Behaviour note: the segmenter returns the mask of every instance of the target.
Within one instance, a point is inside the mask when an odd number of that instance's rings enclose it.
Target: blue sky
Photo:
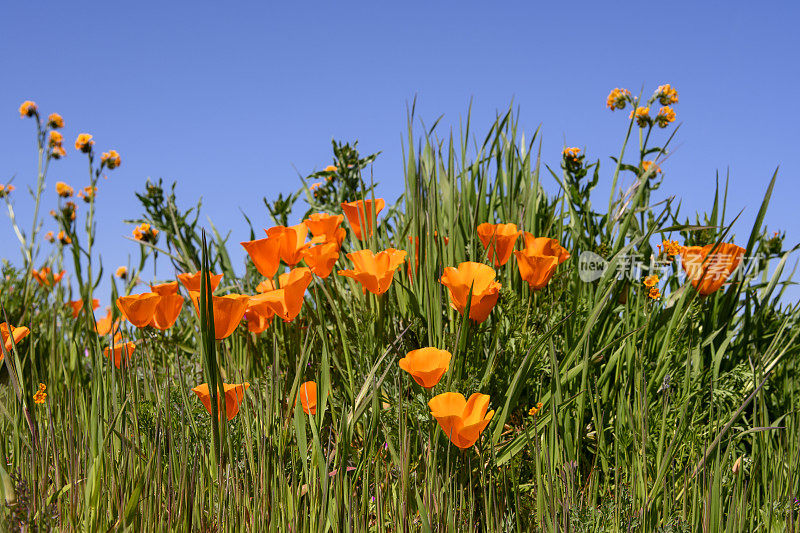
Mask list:
[[[36,157],[32,122],[19,119],[17,108],[24,99],[35,100],[42,112],[63,114],[69,157],[52,165],[47,185],[45,214],[56,202],[55,183],[61,179],[78,188],[88,184],[85,160],[71,147],[78,132],[93,133],[97,150],[118,149],[124,164],[100,182],[98,246],[108,269],[138,258],[138,246],[124,239],[133,228],[121,222],[142,212],[134,197],[148,179],[178,180],[178,199],[185,207],[203,197],[203,212],[236,243],[249,237],[240,208],[258,225],[271,225],[261,199],[297,189],[298,177],[331,164],[330,139],[358,140],[362,153],[382,152],[373,169],[381,194],[392,202],[402,191],[401,141],[406,131],[406,106],[416,95],[418,116],[429,124],[444,113],[440,132],[456,126],[473,99],[473,125],[482,133],[496,114],[512,102],[519,107],[522,126],[529,133],[542,124],[544,161],[557,166],[563,144],[585,148],[590,159],[601,158],[605,179],[611,179],[610,156],[617,153],[625,132],[627,111],[614,113],[605,108],[605,95],[616,86],[650,94],[659,84],[670,83],[681,93],[676,110],[681,125],[660,194],[682,196],[684,215],[709,207],[716,173],[730,172],[729,210],[744,210],[737,234],[744,241],[772,172],[780,164],[779,180],[766,222],[770,230],[785,230],[790,246],[800,239],[796,202],[800,134],[791,112],[800,80],[795,54],[800,47],[797,3],[675,2],[652,4],[493,2],[340,2],[300,4],[165,2],[4,5],[0,29],[0,183],[14,176],[17,216],[28,222],[32,204],[24,189],[35,182]],[[0,225],[1,256],[19,262],[18,244],[5,215]],[[234,244],[234,261],[240,265],[244,253]],[[607,184],[596,200],[607,201]],[[159,277],[171,276],[164,263]],[[44,231],[55,228],[46,216]]]

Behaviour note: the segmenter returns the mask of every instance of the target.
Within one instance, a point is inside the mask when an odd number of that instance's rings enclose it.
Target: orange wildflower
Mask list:
[[[152,228],[150,224],[146,223],[142,223],[133,230],[132,234],[135,240],[144,242],[153,243],[157,243],[159,230]]]
[[[364,294],[368,290],[374,294],[382,294],[387,291],[391,283],[396,269],[405,261],[406,251],[390,248],[375,254],[370,250],[360,250],[346,255],[354,264],[355,270],[339,270],[337,274],[352,278],[361,284]]]
[[[78,193],[78,197],[84,200],[84,202],[89,203],[96,197],[97,187],[91,186],[86,186]]]
[[[307,218],[304,222],[314,237],[311,242],[336,242],[340,247],[347,232],[340,226],[344,218],[343,215],[332,215],[324,213],[314,213]]]
[[[120,369],[123,358],[123,356],[126,363],[130,358],[135,349],[135,342],[126,342],[124,343],[115,343],[112,348],[106,347],[104,350],[104,356],[113,360],[115,367]]]
[[[290,322],[296,318],[302,307],[305,292],[313,277],[311,270],[305,267],[292,269],[289,273],[284,274],[279,277],[280,288],[274,288],[270,291],[270,287],[274,287],[271,282],[260,287],[266,291],[261,294],[250,297],[250,308],[263,315],[269,316],[269,310],[281,317],[285,322]]]
[[[468,401],[460,393],[448,392],[436,396],[428,402],[431,413],[453,444],[462,449],[467,449],[474,445],[494,415],[494,411],[487,412],[490,396],[478,393],[472,394]]]
[[[59,159],[66,156],[66,152],[64,148],[60,145],[57,145],[52,147],[51,154],[49,155],[55,159]]]
[[[463,316],[465,312],[470,291],[472,289],[472,296],[470,304],[469,318],[479,323],[484,322],[495,305],[499,297],[499,291],[502,286],[495,279],[496,272],[489,266],[481,263],[471,262],[462,262],[457,268],[451,267],[446,267],[440,281],[448,288],[451,304],[449,304]]]
[[[13,185],[9,184],[6,185],[0,184],[0,198],[3,198],[7,196],[12,192],[16,189]]]
[[[558,257],[553,255],[541,255],[533,252],[529,247],[522,251],[514,251],[516,257],[520,275],[529,285],[532,290],[540,290],[547,285],[555,272],[558,265]]]
[[[121,158],[119,154],[116,150],[111,150],[108,152],[103,152],[101,156],[101,166],[104,166],[111,170],[115,169],[121,165]]]
[[[127,267],[123,266],[121,266],[117,268],[115,272],[115,276],[121,279],[125,280],[127,276],[128,272],[128,271]]]
[[[57,237],[61,244],[63,245],[67,245],[71,244],[72,241],[70,237],[62,230],[58,233]]]
[[[656,92],[655,96],[663,106],[668,106],[675,103],[678,103],[679,99],[678,95],[677,90],[673,88],[670,84],[664,84],[666,85],[659,86]]]
[[[651,119],[649,113],[650,110],[649,107],[637,107],[636,109],[631,111],[629,118],[633,119],[635,117],[638,126],[643,128],[650,124]]]
[[[213,314],[215,334],[215,339],[220,340],[228,337],[235,331],[239,323],[242,319],[247,309],[250,296],[239,294],[230,294],[223,296],[212,296]],[[199,318],[200,316],[200,292],[189,292]]]
[[[23,326],[19,327],[15,327],[5,322],[0,323],[0,334],[6,351],[11,351],[15,345],[19,344],[30,332],[29,328]],[[0,350],[0,362],[2,362],[4,356],[2,350]]]
[[[533,254],[549,256],[556,256],[559,265],[571,257],[569,252],[559,244],[559,240],[545,237],[534,237],[530,232],[524,232],[524,238],[526,251]]]
[[[68,305],[71,309],[73,319],[79,316],[80,312],[83,307],[83,302],[82,298],[77,300],[68,302]],[[92,299],[92,310],[99,308],[99,299]]]
[[[247,324],[248,330],[253,333],[259,334],[266,330],[270,326],[275,313],[267,306],[257,306],[255,307],[248,307],[244,316]]]
[[[62,117],[57,113],[51,113],[48,117],[48,126],[54,129],[63,128],[64,126],[64,121]]]
[[[541,411],[543,407],[543,403],[542,402],[538,402],[535,406],[531,407],[528,412],[528,415],[532,416],[536,416]]]
[[[281,243],[280,239],[276,238],[265,238],[256,240],[243,242],[239,243],[243,246],[250,257],[259,273],[264,276],[270,278],[274,276],[277,271],[280,264],[280,258],[279,251]]]
[[[32,101],[24,101],[21,105],[19,109],[20,114],[22,118],[29,117],[33,116],[38,113],[38,106]]]
[[[381,198],[377,198],[373,203],[372,199],[341,203],[343,212],[347,219],[356,238],[360,240],[364,238],[362,227],[365,223],[370,236],[373,234],[373,217],[377,218],[377,216],[385,206],[385,201]]]
[[[477,226],[477,233],[483,245],[487,250],[489,260],[494,260],[495,266],[501,266],[507,263],[513,251],[517,239],[521,232],[517,228],[516,224],[495,224],[483,223]]]
[[[407,353],[406,357],[399,360],[399,367],[410,374],[416,383],[425,388],[432,388],[437,384],[448,369],[452,356],[451,352],[431,347],[427,347],[421,349],[413,350]]]
[[[62,270],[59,274],[52,274],[50,267],[44,267],[38,271],[32,269],[32,277],[37,281],[40,286],[45,286],[49,287],[61,281],[65,273],[66,272]]]
[[[659,165],[652,161],[647,160],[642,162],[642,168],[643,172],[647,173],[652,167],[654,175],[662,173],[662,171]]]
[[[683,247],[680,252],[684,270],[699,294],[706,296],[720,289],[732,273],[739,265],[746,250],[732,243],[720,243],[714,250],[715,245],[695,246]]]
[[[670,106],[665,106],[660,108],[658,113],[655,118],[656,121],[659,127],[664,128],[669,124],[675,121],[676,116],[675,112]]]
[[[49,146],[52,147],[61,146],[63,141],[63,136],[60,132],[56,131],[49,131]]]
[[[157,294],[161,297],[156,306],[152,319],[148,325],[160,330],[166,330],[173,326],[181,312],[184,301],[183,297],[178,294],[178,281],[156,285],[151,285],[151,292]]]
[[[142,328],[148,325],[152,321],[155,310],[160,300],[160,296],[155,293],[145,293],[141,294],[125,296],[117,298],[116,303],[117,307],[126,319],[137,328]]]
[[[94,142],[92,139],[92,135],[84,133],[80,133],[75,142],[75,149],[85,153],[91,152]]]
[[[607,98],[607,107],[613,111],[616,109],[623,109],[630,98],[631,95],[629,90],[625,89],[615,88],[610,93]]]
[[[37,391],[33,397],[35,404],[44,404],[47,396],[46,389],[46,384],[40,383]]]
[[[289,266],[293,266],[301,261],[304,250],[310,246],[310,243],[306,243],[306,239],[308,230],[304,222],[293,226],[276,226],[265,230],[268,238],[277,239],[278,243],[278,254],[281,260]]]
[[[305,262],[310,268],[312,272],[321,278],[327,278],[331,273],[335,264],[339,257],[340,249],[336,242],[329,242],[313,246],[305,250],[303,254],[303,258]]]
[[[108,307],[106,316],[96,321],[96,330],[99,336],[103,336],[107,335],[112,332],[116,334],[119,328],[120,323],[119,319],[112,322],[112,310]]]
[[[313,381],[307,381],[302,384],[299,389],[298,395],[297,395],[303,410],[306,414],[315,415],[317,408],[317,384]]]
[[[189,292],[199,292],[201,289],[201,278],[202,272],[197,272],[193,274],[178,274],[177,276],[179,280]],[[210,288],[212,293],[215,291],[223,276],[223,274],[215,274],[209,273]]]
[[[249,383],[246,382],[238,384],[223,384],[225,399],[225,412],[228,420],[231,420],[239,411],[239,407],[244,398],[244,393],[249,387]],[[213,416],[210,391],[207,382],[191,389],[204,405],[209,414]],[[220,401],[219,395],[217,399],[218,416],[222,418],[223,408]]]
[[[56,182],[56,191],[59,197],[68,198],[72,196],[74,192],[73,188],[67,184],[63,182]]]

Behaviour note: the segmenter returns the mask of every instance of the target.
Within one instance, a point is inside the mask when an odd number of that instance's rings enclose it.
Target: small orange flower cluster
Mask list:
[[[126,266],[121,266],[117,268],[115,272],[115,276],[120,279],[125,280],[127,277],[128,270]]]
[[[55,236],[53,231],[48,231],[45,235],[44,237],[48,242],[53,243],[55,242]]]
[[[92,135],[85,133],[80,133],[75,142],[75,148],[80,151],[84,153],[91,153],[94,142],[92,139]]]
[[[529,409],[528,414],[530,416],[534,416],[538,415],[541,411],[543,407],[543,403],[542,402],[538,402],[537,404]]]
[[[95,199],[97,188],[96,186],[86,186],[78,193],[78,197],[84,200],[84,202],[89,203]]]
[[[59,274],[53,274],[49,267],[44,267],[37,271],[32,269],[32,276],[40,286],[50,287],[61,281],[66,272],[62,270]]]
[[[24,101],[20,106],[19,110],[21,118],[31,117],[38,114],[38,106],[32,101]]]
[[[61,208],[61,215],[65,221],[75,221],[76,215],[77,205],[71,201],[67,201]],[[58,215],[58,214],[55,210],[51,210],[50,213],[55,219]]]
[[[59,129],[64,127],[64,120],[62,116],[57,113],[51,113],[48,117],[48,121],[47,125],[53,129]]]
[[[607,98],[607,107],[613,111],[616,109],[624,109],[626,105],[631,99],[631,94],[629,90],[625,89],[615,88],[609,94]]]
[[[67,155],[62,145],[63,139],[63,135],[59,132],[52,129],[49,133],[49,140],[48,142],[50,150],[50,155],[55,159],[59,159]]]
[[[660,253],[663,246],[663,252],[669,257],[675,256],[680,254],[682,247],[674,240],[670,241],[665,239],[662,244],[658,246]]]
[[[632,110],[629,117],[631,119],[635,118],[637,125],[641,128],[647,127],[651,123],[651,118],[649,114],[651,108],[647,107],[636,107],[635,110]]]
[[[73,188],[64,182],[57,182],[56,187],[56,191],[58,195],[63,198],[68,198],[72,196],[74,192]]]
[[[672,104],[678,103],[679,100],[677,90],[673,88],[670,84],[664,84],[666,85],[659,86],[656,92],[655,97],[664,106],[668,106]]]
[[[159,230],[153,228],[147,223],[141,223],[138,227],[134,228],[132,234],[135,240],[153,244],[157,243]]]
[[[40,382],[37,392],[34,394],[33,399],[35,404],[44,404],[47,396],[46,389],[46,385]]]
[[[662,128],[667,127],[671,123],[675,121],[676,114],[672,108],[668,106],[660,108],[658,113],[655,118],[657,125]]]
[[[661,294],[659,289],[657,285],[659,281],[659,277],[656,275],[651,275],[644,278],[643,285],[649,290],[647,295],[651,300],[656,300],[660,299]]]
[[[5,350],[9,352],[27,336],[31,331],[25,326],[17,327],[12,326],[6,322],[0,323],[0,334]],[[4,357],[3,350],[0,350],[0,362],[2,362]]]
[[[0,184],[0,198],[4,198],[9,195],[9,194],[15,190],[14,186],[10,184],[5,184],[7,185]]]
[[[108,152],[103,152],[101,156],[101,167],[104,166],[111,170],[115,169],[121,165],[121,158],[119,154],[116,150],[111,150]]]
[[[59,231],[59,232],[57,237],[61,244],[63,245],[67,245],[71,244],[72,240],[63,230]]]
[[[642,162],[642,171],[645,173],[650,172],[651,168],[654,174],[654,175],[659,174],[662,172],[661,168],[653,161],[646,160]]]

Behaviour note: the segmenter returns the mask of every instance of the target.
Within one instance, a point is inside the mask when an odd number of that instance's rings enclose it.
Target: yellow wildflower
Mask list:
[[[48,126],[54,129],[63,128],[64,126],[64,121],[62,117],[57,113],[51,113],[48,118]]]
[[[635,118],[638,126],[642,128],[647,126],[650,124],[649,107],[637,107],[636,109],[631,111],[629,118]]]
[[[63,198],[68,198],[73,195],[74,191],[72,187],[63,182],[57,182],[56,187],[56,191],[59,196]]]
[[[92,139],[92,135],[85,133],[80,133],[75,142],[75,149],[85,153],[91,152],[94,142]]]
[[[659,281],[659,279],[657,275],[650,275],[645,278],[643,283],[647,288],[654,287]]]
[[[655,119],[659,127],[664,128],[670,123],[674,122],[676,117],[675,113],[673,109],[667,106],[660,108],[658,113]]]
[[[529,416],[535,416],[542,410],[543,404],[542,402],[538,402],[533,408],[532,406],[528,412]]]
[[[626,89],[614,88],[610,93],[607,98],[607,107],[613,111],[616,109],[623,109],[626,105],[630,98],[630,92]]]
[[[32,101],[24,101],[21,105],[19,109],[20,114],[22,118],[29,117],[33,116],[38,113],[38,108],[36,104]]]
[[[667,106],[678,102],[678,94],[676,90],[669,84],[659,86],[656,92],[656,97],[662,105]]]

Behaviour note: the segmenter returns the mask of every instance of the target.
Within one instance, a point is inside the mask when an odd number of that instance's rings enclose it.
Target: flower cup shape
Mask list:
[[[245,313],[245,318],[248,330],[253,333],[259,334],[265,331],[270,325],[275,314],[273,310],[265,305],[262,306],[248,307]]]
[[[106,347],[104,350],[105,357],[112,359],[116,368],[120,369],[123,358],[126,362],[129,360],[135,349],[135,342],[126,342],[122,343],[114,344],[112,348]]]
[[[304,222],[314,237],[311,242],[336,242],[340,247],[347,232],[340,226],[344,218],[344,215],[332,215],[324,213],[313,213]]]
[[[337,260],[338,260],[340,251],[339,246],[336,242],[328,242],[305,249],[303,259],[313,273],[322,278],[326,278],[330,275]]]
[[[721,243],[717,245],[709,244],[701,247],[697,246],[682,247],[680,253],[683,267],[692,284],[700,295],[707,296],[720,289],[730,276],[738,267],[745,252],[744,248],[731,243]]]
[[[157,305],[152,318],[148,325],[160,330],[166,330],[173,326],[177,319],[183,307],[184,299],[178,293],[178,282],[170,282],[158,285],[151,285],[151,291],[161,297]]]
[[[83,307],[83,302],[82,298],[77,300],[68,302],[68,306],[71,308],[72,318],[76,318],[79,316],[80,312]],[[92,299],[92,310],[98,309],[99,305],[99,299]]]
[[[304,222],[293,226],[276,226],[265,230],[267,237],[278,241],[277,252],[281,260],[289,266],[294,266],[302,260],[303,252],[310,244],[306,242],[308,230]]]
[[[385,201],[381,198],[377,198],[374,202],[370,199],[342,203],[341,205],[343,212],[347,219],[356,238],[361,240],[365,237],[363,227],[366,226],[369,235],[373,235],[373,217],[377,218],[377,216],[385,206]]]
[[[279,276],[280,288],[275,288],[249,298],[249,307],[266,316],[268,308],[287,322],[294,320],[301,310],[304,299],[305,292],[313,277],[311,270],[305,267],[292,269],[289,273]],[[265,282],[261,289],[269,289]]]
[[[113,331],[115,333],[119,330],[120,320],[112,321],[112,310],[108,307],[106,316],[96,321],[96,328],[97,334],[101,337],[107,335]]]
[[[117,298],[116,305],[126,319],[137,328],[142,328],[148,325],[153,318],[157,305],[161,299],[160,295],[151,292],[142,294],[126,296]]]
[[[399,367],[403,370],[409,373],[416,383],[425,388],[432,388],[439,382],[444,374],[448,369],[452,356],[451,352],[431,347],[427,347],[408,352],[406,356],[399,360]]]
[[[501,266],[507,263],[514,249],[515,244],[521,232],[517,228],[516,224],[497,224],[481,223],[477,228],[478,235],[483,245],[487,250],[489,259],[494,261],[494,266]]]
[[[453,444],[462,449],[468,448],[474,445],[494,415],[494,411],[487,412],[490,396],[478,393],[472,394],[467,401],[460,393],[448,392],[433,397],[428,403],[432,415]]]
[[[530,253],[538,255],[551,256],[557,257],[559,265],[571,257],[569,252],[559,244],[559,240],[545,237],[535,237],[529,232],[524,233],[525,250]]]
[[[65,274],[64,270],[54,275],[49,267],[44,267],[38,271],[32,269],[32,276],[37,282],[41,286],[49,287],[61,281],[61,280]]]
[[[487,265],[473,262],[462,262],[457,268],[451,267],[446,267],[440,281],[448,288],[452,307],[463,315],[467,305],[470,289],[472,289],[472,297],[470,303],[469,318],[479,323],[485,322],[498,299],[501,284],[495,280],[496,271]]]
[[[198,292],[201,290],[202,272],[197,272],[193,274],[178,274],[178,278],[188,292]],[[209,276],[212,294],[215,291],[223,276],[223,274],[214,274],[210,273]]]
[[[30,333],[29,328],[23,326],[21,327],[14,327],[4,321],[3,323],[0,323],[0,336],[2,336],[2,340],[5,350],[10,352],[13,348],[17,344]],[[0,349],[0,362],[2,362],[5,354]]]
[[[317,408],[317,384],[313,381],[306,381],[300,387],[296,399],[300,401],[303,411],[307,414],[315,415]]]
[[[221,340],[231,335],[236,329],[239,323],[242,319],[248,307],[250,296],[239,294],[231,294],[223,296],[212,296],[212,300],[215,340]],[[200,292],[190,292],[190,296],[193,302],[198,317],[202,319],[200,315]]]
[[[352,278],[361,284],[364,292],[369,291],[375,294],[383,294],[388,290],[396,270],[405,261],[406,251],[390,248],[375,254],[370,250],[361,250],[346,255],[354,264],[354,270],[339,270],[337,274]]]
[[[244,398],[244,392],[249,386],[248,382],[237,384],[223,384],[225,396],[225,412],[229,421],[239,412],[239,407]],[[203,404],[209,414],[213,416],[210,391],[207,382],[193,388],[192,390],[197,396]],[[222,418],[223,409],[218,395],[218,400],[217,404],[219,417]]]
[[[269,237],[240,243],[245,249],[259,273],[266,277],[273,277],[277,271],[280,263],[280,257],[279,252],[281,244],[281,239]]]
[[[515,251],[514,254],[517,258],[517,262],[520,274],[523,280],[527,282],[532,290],[539,290],[545,287],[549,282],[556,270],[559,261],[557,256],[547,255],[542,255],[531,252],[531,249],[527,248],[522,251]]]

